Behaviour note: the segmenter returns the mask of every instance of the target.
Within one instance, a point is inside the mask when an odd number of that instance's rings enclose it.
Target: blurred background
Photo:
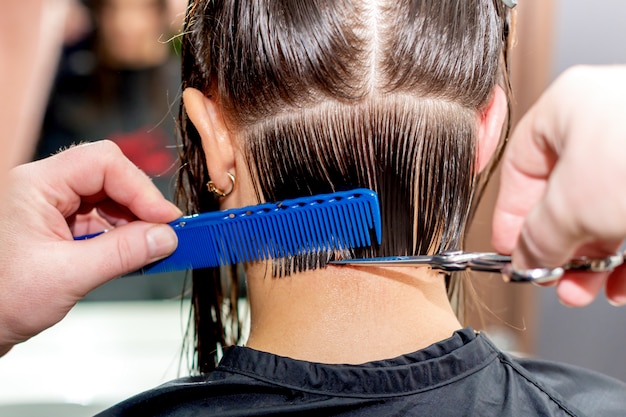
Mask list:
[[[181,30],[186,0],[65,0],[73,2],[66,26],[64,47],[33,160],[45,157],[75,143],[106,138],[115,141],[130,159],[143,169],[166,195],[171,198],[176,167],[175,119],[180,97],[178,44],[176,36]],[[19,345],[0,361],[0,416],[58,415],[88,415],[140,391],[187,373],[188,361],[182,349],[190,309],[185,290],[185,274],[164,274],[146,277],[120,278],[93,292],[71,312],[63,322],[25,344]],[[611,307],[603,296],[587,308],[574,310],[560,305],[553,289],[503,283],[499,276],[479,274],[470,277],[476,292],[474,307],[469,312],[468,323],[487,332],[502,348],[525,355],[571,363],[600,371],[626,381],[626,361],[619,360],[626,337],[626,310]],[[620,0],[522,0],[516,11],[516,41],[512,53],[513,125],[557,75],[572,65],[626,63],[625,27],[626,3]],[[498,184],[496,175],[484,198],[468,239],[468,249],[490,251],[490,220]]]
[[[179,105],[180,87],[180,65],[174,36],[180,32],[186,0],[72,0],[66,27],[65,43],[45,114],[40,136],[33,159],[44,158],[76,143],[105,139],[114,141],[129,159],[147,174],[164,194],[171,200],[176,170],[177,153],[175,135],[175,120]],[[171,298],[181,295],[184,274],[172,273],[159,276],[114,281],[91,293],[86,300],[126,300]]]

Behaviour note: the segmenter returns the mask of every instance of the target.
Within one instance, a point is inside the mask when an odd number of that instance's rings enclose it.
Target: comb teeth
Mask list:
[[[146,274],[179,270],[196,269],[277,258],[282,258],[320,252],[370,246],[381,241],[381,228],[380,211],[376,192],[366,189],[355,190],[286,200],[279,203],[266,203],[260,205],[183,217],[170,224],[177,233],[179,241],[176,251],[169,257],[148,266],[138,272]]]

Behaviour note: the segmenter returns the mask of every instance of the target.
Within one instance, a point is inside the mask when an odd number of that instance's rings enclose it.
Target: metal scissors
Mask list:
[[[626,253],[619,253],[603,258],[575,257],[565,265],[554,268],[539,268],[519,270],[512,266],[510,256],[487,252],[469,252],[458,250],[452,250],[433,255],[411,256],[397,256],[373,258],[365,258],[346,260],[340,260],[329,262],[335,265],[372,266],[384,267],[389,266],[429,266],[434,269],[449,272],[468,270],[501,274],[505,282],[516,282],[541,284],[553,282],[561,278],[566,270],[590,271],[595,272],[610,271],[625,262]]]

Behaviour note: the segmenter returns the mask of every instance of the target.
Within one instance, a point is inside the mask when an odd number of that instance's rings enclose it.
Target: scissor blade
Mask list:
[[[329,262],[330,264],[339,265],[368,266],[384,267],[393,266],[415,266],[426,265],[435,266],[433,262],[433,256],[394,256],[386,257],[364,258],[344,260],[338,260]]]

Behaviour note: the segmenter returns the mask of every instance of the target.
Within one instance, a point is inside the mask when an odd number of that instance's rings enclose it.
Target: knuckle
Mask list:
[[[108,139],[103,139],[105,140],[97,141],[96,146],[102,147],[101,151],[108,154],[117,154],[121,153],[121,150],[118,145],[114,142]]]
[[[109,163],[113,163],[120,162],[127,159],[119,146],[115,143],[107,139],[99,142],[98,144],[101,148],[98,153],[104,156],[109,162]]]

